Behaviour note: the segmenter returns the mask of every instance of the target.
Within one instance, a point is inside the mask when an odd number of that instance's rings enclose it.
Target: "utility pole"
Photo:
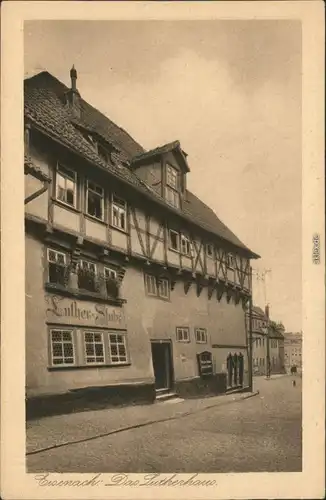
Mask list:
[[[255,270],[255,275],[257,280],[263,282],[264,303],[265,307],[265,313],[267,321],[266,329],[264,329],[264,333],[266,333],[266,378],[269,379],[271,371],[270,358],[270,326],[269,309],[269,305],[267,304],[266,283],[266,274],[271,273],[271,269],[264,269],[260,272]]]
[[[252,357],[252,310],[253,306],[252,291],[252,267],[250,267],[249,285],[250,287],[249,309],[249,319],[248,352],[248,358],[249,356],[248,363],[249,387],[251,393],[253,390],[253,378]]]
[[[267,330],[266,339],[267,343],[266,358],[266,378],[269,379],[270,377],[270,340],[269,336],[270,330],[269,308],[269,306],[267,303],[266,307],[265,312],[267,319]]]

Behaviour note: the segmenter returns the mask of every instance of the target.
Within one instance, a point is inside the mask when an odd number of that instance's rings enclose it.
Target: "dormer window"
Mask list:
[[[167,165],[166,172],[166,177],[165,198],[168,203],[178,209],[180,205],[179,184],[179,174],[177,170],[173,167],[171,165]]]
[[[179,189],[178,182],[178,172],[176,169],[169,165],[167,165],[167,185],[172,188],[172,189],[177,190]]]

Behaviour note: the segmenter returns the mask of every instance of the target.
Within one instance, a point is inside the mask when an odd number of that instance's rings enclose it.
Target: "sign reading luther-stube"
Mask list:
[[[47,318],[48,322],[87,326],[94,326],[108,328],[125,328],[125,323],[122,308],[110,306],[109,305],[89,302],[79,301],[53,295],[48,295],[46,298],[48,304],[47,311]]]

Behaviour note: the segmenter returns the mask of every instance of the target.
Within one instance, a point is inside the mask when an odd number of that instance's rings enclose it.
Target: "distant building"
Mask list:
[[[299,371],[303,370],[302,369],[302,332],[292,333],[288,332],[283,336],[285,337],[284,342],[284,348],[285,368],[288,373],[292,366],[296,366]]]
[[[282,373],[285,371],[284,364],[284,337],[282,331],[282,325],[277,324],[273,321],[269,320],[269,310],[267,305],[265,311],[265,312],[259,307],[253,305],[252,314],[252,361],[253,375],[265,375],[267,372],[268,347],[269,347],[270,369],[271,374],[276,373]],[[249,332],[249,315],[247,315],[247,327]]]

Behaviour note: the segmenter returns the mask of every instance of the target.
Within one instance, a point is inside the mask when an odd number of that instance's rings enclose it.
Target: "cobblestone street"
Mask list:
[[[254,389],[258,389],[260,393],[256,396],[243,400],[236,399],[228,404],[194,411],[175,419],[156,423],[83,442],[45,451],[28,456],[27,461],[28,471],[85,472],[213,472],[301,471],[301,379],[297,377],[297,385],[293,388],[290,376],[282,376],[266,380],[262,377],[254,378]],[[176,407],[185,403],[174,403]],[[78,418],[88,417],[86,413]],[[148,406],[148,412],[153,411]]]

